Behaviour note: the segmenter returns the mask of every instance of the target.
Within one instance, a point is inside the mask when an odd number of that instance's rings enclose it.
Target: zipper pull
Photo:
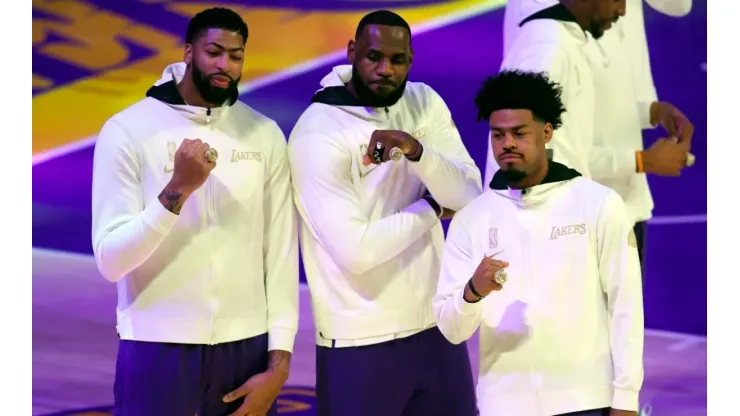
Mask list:
[[[385,111],[386,117],[389,118],[389,110],[386,106],[384,109]]]
[[[211,112],[211,108],[208,108],[206,114],[206,123],[207,125],[210,121]]]

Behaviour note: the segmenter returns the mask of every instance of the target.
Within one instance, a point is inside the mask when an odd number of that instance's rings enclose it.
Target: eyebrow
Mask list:
[[[393,57],[405,56],[406,55],[408,51],[405,49],[401,50],[403,51],[399,51],[392,54],[390,55]],[[382,55],[386,55],[381,51],[373,48],[369,48],[367,52],[368,53],[373,53]]]
[[[244,51],[244,47],[239,47],[228,49],[225,47],[216,42],[210,42],[205,46],[212,45],[218,47],[218,48],[226,50],[230,52],[239,51]]]
[[[528,126],[525,124],[521,124],[523,125],[517,125],[509,128],[499,127],[491,127],[491,130],[494,131],[516,130],[519,130],[523,128],[525,128]]]

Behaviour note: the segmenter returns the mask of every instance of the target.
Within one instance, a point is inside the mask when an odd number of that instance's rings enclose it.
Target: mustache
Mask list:
[[[228,82],[233,82],[234,80],[231,76],[225,73],[221,72],[217,73],[208,75],[208,77],[209,79],[217,77],[224,77],[228,79],[230,81]]]
[[[499,156],[502,157],[507,155],[511,155],[519,157],[524,157],[520,154],[512,151],[505,151]]]
[[[381,80],[371,81],[370,84],[384,85],[389,86],[396,86],[396,83],[388,79],[379,79]]]

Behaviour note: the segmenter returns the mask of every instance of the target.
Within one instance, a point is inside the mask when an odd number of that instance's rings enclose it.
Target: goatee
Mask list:
[[[385,96],[378,95],[362,83],[361,77],[353,65],[351,82],[357,95],[359,100],[364,106],[376,108],[387,107],[393,106],[395,104],[401,99],[404,93],[407,81],[406,77],[399,86],[391,93]]]

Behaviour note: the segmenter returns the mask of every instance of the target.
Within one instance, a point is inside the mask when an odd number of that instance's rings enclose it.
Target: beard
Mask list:
[[[360,102],[366,106],[376,108],[385,107],[389,107],[397,103],[403,96],[408,77],[405,78],[399,86],[392,92],[385,96],[377,94],[365,85],[353,64],[351,82]]]
[[[499,172],[504,181],[507,185],[511,185],[516,184],[522,181],[527,175],[525,172],[514,168],[509,168],[507,169],[501,168]]]
[[[207,102],[216,105],[221,105],[225,102],[232,96],[238,93],[237,88],[241,76],[235,80],[225,73],[218,73],[207,75],[199,69],[194,59],[192,62],[192,74],[194,83],[202,98]],[[211,78],[215,76],[223,76],[228,77],[230,81],[227,88],[216,87],[211,84]]]
[[[603,27],[599,24],[596,23],[592,23],[587,31],[590,32],[594,39],[598,40],[599,39],[604,35],[605,31]]]

